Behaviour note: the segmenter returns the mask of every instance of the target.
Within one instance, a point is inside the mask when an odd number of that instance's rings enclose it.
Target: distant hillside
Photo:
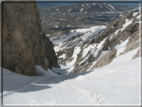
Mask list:
[[[121,5],[125,5],[135,7],[139,6],[139,3],[108,3],[110,4],[114,4]]]
[[[111,5],[106,3],[77,3],[79,4],[67,5],[61,6],[63,5],[61,5],[49,7],[39,8],[40,10],[40,14],[42,22],[42,28],[44,32],[51,35],[52,36],[63,33],[66,33],[70,31],[68,30],[79,28],[89,27],[95,25],[106,25],[110,22],[116,19],[116,18],[120,18],[123,14],[130,10],[134,9],[134,7],[127,6],[123,5],[117,5],[115,4]],[[52,3],[51,5],[53,5]]]
[[[46,3],[38,2],[37,5],[39,7],[49,7],[61,5],[63,6],[64,5],[68,5],[79,4],[77,3],[48,3],[44,2]],[[107,4],[112,4],[123,5],[135,7],[139,5],[139,3],[109,3]]]
[[[64,6],[64,5],[68,5],[77,4],[75,3],[45,3],[39,2],[38,1],[37,6],[41,8],[42,7],[47,7],[45,8],[50,7],[61,5]]]

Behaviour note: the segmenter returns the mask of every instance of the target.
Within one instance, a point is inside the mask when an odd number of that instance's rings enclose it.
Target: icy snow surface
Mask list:
[[[135,55],[138,49],[129,52],[114,59],[111,63],[106,66],[90,71],[84,73],[64,76],[60,76],[54,73],[50,70],[46,71],[41,68],[40,66],[36,66],[36,69],[39,75],[40,76],[26,76],[14,73],[6,69],[3,69],[3,101],[4,105],[22,106],[27,105],[27,106],[56,105],[92,105],[102,105],[100,106],[110,105],[114,106],[114,105],[118,106],[123,105],[128,105],[132,104],[136,106],[140,103],[140,65],[139,67],[140,63],[139,57],[133,60],[131,60],[134,54]],[[77,56],[73,56],[74,58]]]

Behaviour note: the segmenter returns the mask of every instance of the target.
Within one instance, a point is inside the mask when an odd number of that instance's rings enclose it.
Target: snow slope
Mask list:
[[[53,68],[54,71],[57,72],[60,70],[61,74],[64,75],[65,75],[71,72],[75,69],[75,64],[77,60],[77,59],[80,55],[82,58],[82,62],[81,60],[79,64],[84,63],[88,58],[90,54],[88,56],[88,53],[91,49],[91,54],[95,56],[98,54],[100,49],[101,49],[102,45],[106,39],[99,44],[92,44],[91,46],[91,44],[87,46],[87,44],[95,38],[99,36],[106,28],[106,26],[102,25],[97,25],[99,26],[94,26],[89,28],[83,29],[79,29],[71,30],[69,34],[62,35],[50,38],[50,40],[53,42],[54,46],[55,44],[54,49],[56,53],[63,51],[66,52],[61,54],[63,55],[58,56],[58,61],[61,62],[62,62],[62,58],[64,60],[68,59],[68,54],[69,56],[68,50],[72,49],[73,47],[73,53],[70,61],[65,61],[65,64],[59,63],[60,65],[60,69],[56,68]],[[81,47],[85,44],[86,44],[83,48]]]
[[[69,32],[69,34],[60,35],[55,37],[50,38],[50,39],[53,43],[55,45],[54,50],[57,52],[62,50],[65,49],[71,48],[75,46],[79,46],[83,44],[83,42],[88,41],[90,41],[99,35],[99,33],[101,33],[105,28],[106,30],[106,26],[102,25],[100,26],[95,26],[88,28],[84,29],[80,29],[72,30]]]
[[[115,106],[126,105],[131,105],[136,106],[140,105],[140,94],[141,96],[140,87],[140,79],[141,81],[140,73],[141,75],[140,68],[140,59],[138,58],[131,60],[131,59],[138,49],[135,49],[114,59],[111,63],[106,66],[94,70],[79,74],[76,74],[64,76],[60,76],[50,71],[52,70],[44,71],[41,67],[37,66],[36,65],[37,71],[37,73],[41,71],[42,75],[43,76],[33,76],[33,77],[16,74],[8,70],[4,69],[3,70],[3,102],[5,106],[11,105],[15,106],[20,105],[24,106],[25,105],[31,106],[52,105],[103,105],[101,106],[110,105]]]

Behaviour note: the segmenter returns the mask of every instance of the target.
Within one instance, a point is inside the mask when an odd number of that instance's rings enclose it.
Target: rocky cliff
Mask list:
[[[138,50],[136,54],[133,58],[135,58],[139,57],[139,52],[140,48],[139,43],[140,45],[139,27],[139,23],[140,24],[142,23],[138,20],[140,20],[141,16],[138,11],[136,13],[135,11],[137,10],[132,10],[134,11],[130,11],[121,18],[118,19],[110,23],[108,27],[104,33],[97,38],[93,40],[95,44],[96,43],[101,42],[105,37],[106,39],[102,46],[102,51],[106,51],[109,50],[109,53],[105,55],[98,61],[96,63],[92,68],[93,69],[100,67],[102,67],[102,65],[106,65],[110,63],[114,58],[119,56],[120,55],[124,54],[137,48],[138,48]],[[112,56],[108,59],[108,55],[110,55],[116,49],[115,56],[111,55]],[[108,60],[112,60],[109,63]]]
[[[52,70],[52,66],[56,67],[60,67],[59,66],[57,62],[57,58],[54,51],[52,42],[49,39],[41,30],[41,23],[39,15],[39,11],[36,3],[8,3],[4,2],[2,10],[3,14],[2,20],[3,19],[2,25],[3,29],[3,38],[2,43],[3,41],[3,45],[2,56],[3,54],[2,65],[3,67],[17,73],[27,75],[36,75],[35,65],[39,65],[43,67],[46,71],[50,67]]]
[[[68,34],[67,35],[63,35],[56,37],[51,38],[51,39],[56,46],[55,45],[55,50],[57,53],[59,60],[59,64],[63,65],[70,66],[70,69],[67,71],[71,74],[75,73],[79,73],[89,71],[97,68],[102,67],[110,63],[114,58],[119,57],[119,56],[135,49],[138,51],[134,54],[132,59],[139,57],[140,47],[139,45],[140,41],[139,30],[142,30],[138,28],[141,23],[142,22],[138,20],[141,18],[141,14],[140,16],[139,11],[137,8],[133,10],[128,12],[123,16],[110,23],[107,27],[99,25],[96,26],[89,29],[80,29],[74,30]],[[56,41],[60,41],[61,39],[63,43],[58,42]],[[65,41],[62,40],[65,39]]]

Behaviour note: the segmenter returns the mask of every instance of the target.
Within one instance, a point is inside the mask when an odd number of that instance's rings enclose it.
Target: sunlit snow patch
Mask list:
[[[126,46],[129,40],[129,38],[127,39],[123,42],[121,40],[121,44],[115,46],[115,50],[116,49],[122,48]]]
[[[49,76],[52,77],[50,76],[57,77],[61,77],[59,75],[54,73],[53,71],[48,68],[48,70],[46,71],[40,66],[36,65],[36,69],[37,75],[40,75],[38,76],[43,75]]]
[[[81,81],[86,79],[86,77],[84,76],[78,76],[76,79],[76,81]]]
[[[139,12],[133,12],[133,16],[135,17],[138,13]]]

